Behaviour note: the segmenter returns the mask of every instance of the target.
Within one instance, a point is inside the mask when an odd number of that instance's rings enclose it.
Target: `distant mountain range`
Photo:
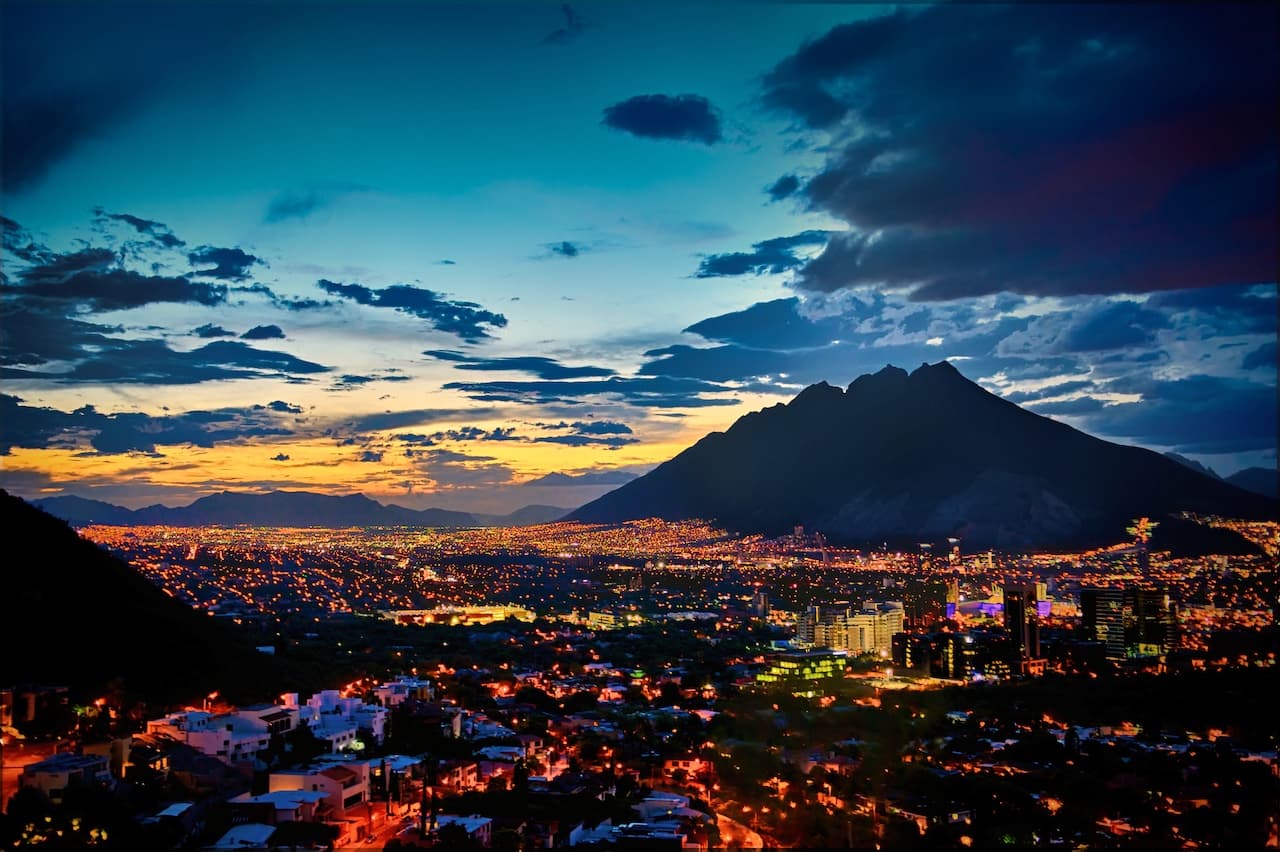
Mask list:
[[[570,520],[611,523],[635,518],[710,519],[734,531],[779,535],[800,524],[835,541],[857,544],[924,542],[955,536],[976,547],[1077,547],[1120,541],[1131,518],[1144,515],[1159,518],[1184,510],[1248,518],[1276,518],[1277,502],[1149,450],[1106,442],[1003,400],[962,376],[950,363],[940,362],[911,372],[893,366],[858,378],[845,390],[822,383],[810,386],[791,401],[740,417],[725,433],[715,432],[656,469],[572,512]]]
[[[565,516],[570,510],[553,506],[529,505],[507,515],[485,515],[434,508],[415,510],[395,505],[384,505],[362,495],[333,496],[306,492],[277,491],[263,494],[223,492],[201,498],[184,507],[151,506],[133,510],[104,502],[75,496],[59,496],[33,501],[33,505],[76,526],[95,524],[118,525],[217,526],[247,525],[297,527],[406,526],[429,527],[520,526],[553,522]]]
[[[77,535],[66,523],[0,490],[0,515],[10,533],[11,551],[0,601],[0,647],[4,647],[4,685],[61,684],[80,692],[101,694],[111,688],[142,695],[159,704],[196,700],[219,688],[231,699],[259,700],[278,693],[286,681],[276,659],[255,651],[243,634],[166,594],[130,566]]]

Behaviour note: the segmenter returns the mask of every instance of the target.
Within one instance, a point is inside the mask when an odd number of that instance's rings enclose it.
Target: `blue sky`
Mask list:
[[[1071,7],[658,4],[5,4],[3,8],[5,249],[0,462],[5,487],[29,497],[74,492],[133,505],[183,502],[213,490],[283,488],[362,492],[402,504],[501,510],[532,502],[574,506],[747,413],[821,379],[842,384],[888,363],[909,367],[946,358],[994,392],[1101,436],[1193,457],[1222,472],[1275,463],[1276,391],[1276,13],[1257,7]]]

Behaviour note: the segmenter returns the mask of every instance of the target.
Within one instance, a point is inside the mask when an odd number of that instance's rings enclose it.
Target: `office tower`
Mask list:
[[[1039,626],[1036,608],[1036,588],[1032,585],[1004,584],[1004,625],[1016,648],[1018,657],[1022,659],[1038,659],[1040,655]]]
[[[1097,641],[1105,646],[1107,658],[1113,660],[1124,659],[1126,650],[1124,592],[1120,589],[1104,588],[1082,588],[1080,605],[1084,638],[1089,641]]]
[[[1176,608],[1172,603],[1166,589],[1161,588],[1149,589],[1129,589],[1125,591],[1126,605],[1126,654],[1131,657],[1163,656],[1177,645],[1176,626]]]
[[[764,590],[760,589],[755,592],[752,599],[752,614],[759,618],[767,619],[770,614],[770,603],[768,595]]]

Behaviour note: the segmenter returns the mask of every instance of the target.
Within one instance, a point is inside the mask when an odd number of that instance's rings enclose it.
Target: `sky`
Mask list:
[[[863,372],[948,360],[992,393],[1106,439],[1178,454],[1227,475],[1248,466],[1277,466],[1277,11],[1262,4],[904,5],[669,3],[20,3],[0,4],[3,78],[0,487],[29,498],[74,494],[129,506],[182,505],[211,492],[285,489],[364,494],[386,503],[498,512],[536,503],[574,508],[671,457],[703,436],[820,380],[845,386]]]

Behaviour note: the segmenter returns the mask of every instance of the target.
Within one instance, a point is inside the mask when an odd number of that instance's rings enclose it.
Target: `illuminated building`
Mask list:
[[[1107,658],[1113,660],[1163,656],[1177,646],[1176,609],[1166,589],[1135,588],[1112,589],[1081,588],[1082,625],[1085,640],[1101,642],[1105,645]]]
[[[904,630],[904,611],[901,603],[893,602],[878,604],[866,602],[860,611],[855,611],[846,606],[810,606],[800,618],[797,625],[797,640],[818,648],[828,648],[846,651],[851,654],[877,653],[887,657],[892,649],[892,637]]]
[[[843,676],[845,664],[846,654],[834,651],[784,652],[771,657],[765,670],[756,675],[757,682],[767,684],[798,685],[806,682],[826,680]]]
[[[1081,588],[1081,609],[1084,640],[1100,642],[1105,646],[1107,659],[1122,659],[1125,655],[1125,640],[1124,593],[1122,589],[1100,588]]]
[[[1005,584],[1004,589],[1004,626],[1013,641],[1020,659],[1036,659],[1040,657],[1040,647],[1039,626],[1036,608],[1036,587],[1018,584]]]

